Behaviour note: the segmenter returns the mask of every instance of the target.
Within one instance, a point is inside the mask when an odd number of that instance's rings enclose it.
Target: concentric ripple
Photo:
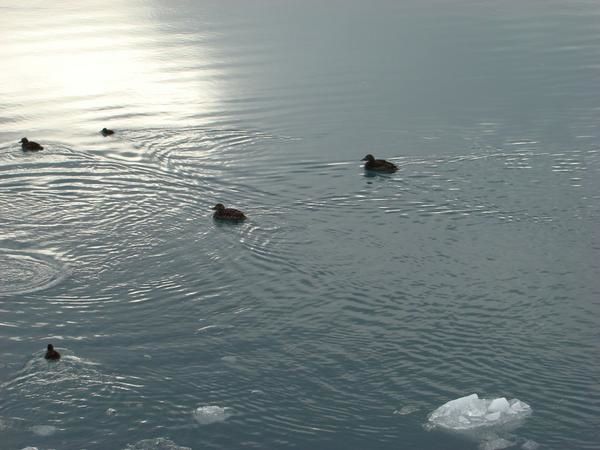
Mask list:
[[[10,250],[0,249],[0,292],[0,296],[5,296],[28,293],[41,290],[46,289],[59,283],[68,275],[67,269],[60,262],[48,255],[30,252],[15,252]]]

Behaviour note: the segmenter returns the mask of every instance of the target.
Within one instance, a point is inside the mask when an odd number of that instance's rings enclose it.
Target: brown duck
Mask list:
[[[215,210],[213,217],[216,219],[224,220],[237,221],[243,220],[247,218],[243,212],[239,210],[232,208],[225,208],[224,204],[218,203],[211,209]]]
[[[366,162],[364,168],[367,170],[382,172],[394,172],[398,170],[398,167],[394,164],[388,161],[381,159],[375,159],[373,155],[368,154],[361,160]]]
[[[38,151],[43,150],[43,146],[42,146],[36,142],[30,141],[25,137],[23,138],[22,138],[20,142],[22,146],[22,150],[25,151]]]
[[[50,360],[55,360],[55,361],[60,359],[60,353],[55,350],[54,349],[52,344],[48,344],[46,353],[45,354],[45,359]]]

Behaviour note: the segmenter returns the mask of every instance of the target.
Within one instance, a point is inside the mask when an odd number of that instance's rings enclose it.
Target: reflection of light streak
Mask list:
[[[97,5],[98,10],[54,8],[50,10],[24,7],[20,9],[6,9],[0,22],[0,59],[4,68],[0,73],[0,92],[4,98],[0,99],[23,110],[15,113],[30,116],[39,113],[39,108],[45,108],[49,113],[60,112],[76,116],[78,108],[83,112],[116,108],[126,108],[119,113],[127,115],[129,107],[142,114],[166,113],[175,119],[193,114],[208,114],[218,99],[218,73],[210,59],[206,42],[190,35],[185,38],[165,34],[155,26],[142,5],[120,4],[112,9],[109,5]],[[106,13],[104,8],[110,9],[110,18]]]

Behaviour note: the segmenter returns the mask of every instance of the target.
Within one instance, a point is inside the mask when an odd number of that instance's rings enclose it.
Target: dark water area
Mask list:
[[[600,62],[599,3],[590,1],[404,1],[351,2],[232,1],[41,2],[0,2],[0,345],[0,426],[2,449],[225,449],[600,449],[600,233]],[[447,402],[474,393],[485,399],[520,399],[532,412],[510,428],[492,425],[474,431],[449,433],[429,424],[430,413]],[[360,160],[368,153],[393,161],[400,169],[392,174],[366,173]],[[249,219],[241,223],[220,223],[211,217],[215,203],[242,209]],[[18,141],[24,136],[45,146],[42,152],[23,152]],[[42,359],[48,342],[63,354],[58,364]],[[114,136],[102,137],[103,126],[116,130]]]

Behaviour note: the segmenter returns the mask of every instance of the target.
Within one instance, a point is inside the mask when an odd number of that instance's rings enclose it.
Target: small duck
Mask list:
[[[104,137],[115,134],[114,133],[114,130],[109,129],[105,128],[104,127],[101,131],[101,133]]]
[[[46,353],[45,354],[45,359],[49,360],[53,360],[55,361],[60,359],[60,353],[55,350],[52,344],[48,344]]]
[[[394,172],[398,170],[398,167],[394,164],[385,160],[379,159],[375,159],[373,155],[368,154],[361,160],[366,162],[364,168],[368,170],[383,172]]]
[[[43,150],[44,147],[39,144],[36,142],[30,141],[25,137],[23,138],[22,138],[20,142],[22,146],[22,150],[25,151],[38,151]]]
[[[243,220],[247,218],[243,212],[239,210],[232,208],[225,208],[224,204],[219,203],[212,208],[216,212],[212,215],[216,219],[225,220],[238,221]]]

